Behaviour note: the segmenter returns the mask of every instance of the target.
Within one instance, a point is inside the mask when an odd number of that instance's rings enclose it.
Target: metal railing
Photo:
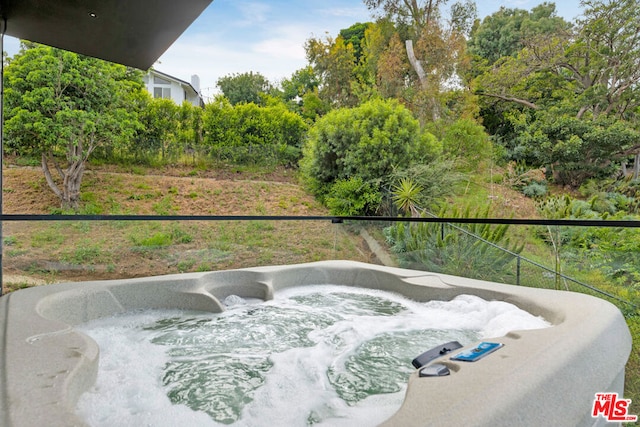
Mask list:
[[[136,215],[39,215],[5,214],[0,216],[0,220],[7,228],[4,242],[10,239],[12,243],[4,246],[6,257],[0,259],[2,269],[9,267],[12,271],[29,270],[27,274],[40,273],[48,267],[37,266],[37,262],[26,260],[31,252],[42,251],[41,257],[50,257],[49,264],[71,264],[88,259],[87,266],[77,268],[89,274],[93,268],[103,278],[115,278],[119,268],[117,259],[110,265],[97,267],[91,257],[111,258],[110,243],[93,242],[96,227],[110,227],[105,234],[114,237],[122,232],[119,245],[128,246],[120,250],[136,255],[142,253],[150,257],[170,257],[158,274],[172,273],[202,268],[216,269],[246,267],[271,263],[295,263],[334,258],[352,258],[360,251],[356,246],[336,234],[355,224],[359,227],[373,226],[379,229],[400,222],[412,224],[438,223],[444,235],[447,228],[469,236],[482,244],[509,255],[515,263],[514,271],[502,282],[525,286],[531,286],[580,291],[607,298],[619,305],[637,308],[633,302],[565,273],[557,267],[548,267],[521,254],[502,247],[467,230],[464,224],[503,224],[521,226],[570,227],[623,227],[640,228],[640,221],[568,220],[533,220],[486,218],[434,218],[298,216]],[[166,255],[170,250],[165,247],[154,248],[142,237],[134,237],[135,233],[150,225],[169,236],[170,243],[189,255],[179,254]],[[77,241],[68,243],[76,246],[76,253],[60,254],[56,248],[40,248],[41,245],[54,244],[60,239],[72,239],[74,233],[79,236]],[[174,234],[196,236],[205,230],[213,230],[209,240],[200,242],[204,249],[195,247],[196,243],[177,243]],[[233,224],[245,224],[238,233],[254,237],[262,233],[269,236],[263,241],[252,240],[233,242],[240,236],[228,235],[223,243],[220,238],[224,234],[233,234]],[[13,229],[20,223],[24,223],[33,228],[31,236],[17,237]],[[64,273],[45,271],[53,281],[68,280]],[[288,247],[301,239],[309,239],[304,248]],[[210,259],[209,264],[198,265],[198,256]],[[247,252],[235,251],[243,244],[247,246]],[[293,223],[300,223],[305,225],[292,231]],[[135,277],[136,271],[128,271],[123,273]],[[368,261],[367,256],[357,256],[358,260]],[[277,249],[266,249],[266,245],[276,245]],[[73,227],[88,229],[69,232]],[[380,246],[385,247],[383,239],[379,237]],[[73,268],[69,266],[69,274],[74,273]],[[16,266],[19,260],[24,265]],[[58,258],[68,260],[61,263]]]
[[[633,303],[582,281],[564,274],[558,270],[556,263],[556,268],[551,268],[525,257],[521,254],[512,251],[487,240],[480,236],[450,222],[441,222],[441,236],[444,241],[445,229],[445,225],[471,237],[476,240],[497,250],[510,255],[515,259],[516,263],[515,285],[519,286],[523,284],[521,283],[522,273],[522,264],[523,262],[552,275],[555,279],[556,289],[560,289],[559,284],[561,280],[565,281],[565,290],[571,290],[567,282],[573,283],[584,289],[624,304],[637,308]],[[437,216],[429,212],[424,213],[433,218],[438,218]]]

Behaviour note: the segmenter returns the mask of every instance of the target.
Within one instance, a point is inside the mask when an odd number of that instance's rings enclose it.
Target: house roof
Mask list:
[[[0,0],[0,16],[5,20],[6,26],[5,34],[32,41],[146,70],[152,65],[204,10],[213,0],[155,0],[151,2],[143,0]]]
[[[150,68],[149,71],[150,74],[154,74],[177,83],[183,87],[187,87],[191,89],[196,96],[197,96],[199,100],[201,105],[204,105],[204,101],[200,92],[200,90],[195,88],[192,83],[186,81],[173,76],[162,72],[152,68]]]
[[[199,94],[199,92],[191,83],[173,76],[152,68],[148,71],[153,74],[159,75],[159,76],[169,80],[172,80],[181,85],[184,86],[190,87],[194,92],[194,93]]]

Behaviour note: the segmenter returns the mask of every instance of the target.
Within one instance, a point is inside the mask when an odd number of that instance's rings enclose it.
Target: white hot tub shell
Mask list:
[[[451,375],[439,377],[419,377],[418,371],[411,375],[401,409],[381,425],[402,427],[455,425],[474,426],[590,426],[607,424],[603,417],[593,418],[591,413],[596,393],[613,392],[623,395],[625,366],[631,350],[632,340],[623,316],[615,306],[601,299],[577,293],[520,287],[420,271],[392,268],[347,261],[325,261],[315,263],[119,280],[55,284],[16,291],[0,298],[0,425],[8,427],[84,425],[74,410],[78,397],[95,383],[100,350],[93,340],[75,330],[74,326],[99,318],[141,309],[182,309],[220,312],[224,310],[222,300],[230,295],[268,300],[281,288],[313,284],[337,284],[397,292],[417,301],[450,300],[461,294],[472,294],[487,300],[499,300],[511,303],[550,322],[551,328],[512,332],[490,340],[504,344],[503,348],[475,363],[455,362],[446,354],[429,363],[445,363]]]

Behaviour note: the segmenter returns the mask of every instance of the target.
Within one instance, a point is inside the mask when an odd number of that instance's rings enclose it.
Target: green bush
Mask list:
[[[361,178],[357,177],[346,180],[341,180],[332,185],[330,191],[325,200],[327,207],[329,207],[331,214],[341,216],[374,215],[382,199],[380,192],[372,185],[364,182]]]
[[[269,165],[276,164],[289,165],[298,163],[301,153],[301,147],[306,135],[308,127],[301,117],[287,109],[285,105],[281,103],[271,104],[264,107],[251,103],[233,106],[223,98],[218,98],[215,102],[207,105],[203,118],[204,142],[209,149],[210,155],[218,160],[238,164],[250,164]]]
[[[473,120],[463,118],[454,122],[448,126],[442,126],[443,130],[442,141],[444,155],[453,159],[458,159],[458,165],[463,170],[472,170],[476,168],[481,161],[491,158],[493,152],[488,135],[482,126]]]
[[[547,187],[543,183],[537,182],[532,182],[523,187],[522,192],[525,196],[532,198],[539,198],[545,196],[547,192]]]
[[[345,108],[332,111],[322,118],[318,120],[310,132],[308,141],[304,148],[301,169],[303,178],[311,191],[322,198],[326,196],[335,182],[357,178],[369,183],[379,182],[381,187],[389,187],[389,177],[395,170],[407,167],[417,162],[431,160],[439,151],[439,146],[434,136],[421,131],[418,121],[413,117],[410,111],[394,100],[373,100],[352,109]]]
[[[602,114],[597,119],[587,120],[575,117],[575,113],[567,114],[557,108],[544,108],[533,112],[535,120],[525,120],[523,116],[518,118],[512,117],[516,132],[514,140],[516,146],[514,150],[519,158],[526,160],[528,164],[546,167],[551,173],[556,184],[577,188],[590,179],[602,180],[610,176],[619,169],[620,163],[628,157],[624,152],[635,146],[640,136],[639,132],[626,122]]]

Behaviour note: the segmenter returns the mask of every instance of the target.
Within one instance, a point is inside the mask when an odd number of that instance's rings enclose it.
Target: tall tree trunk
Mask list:
[[[414,70],[418,76],[420,84],[422,90],[426,92],[428,88],[428,78],[426,73],[420,62],[416,57],[413,47],[413,41],[410,39],[405,42],[408,59]],[[432,120],[436,121],[440,118],[440,114],[438,105],[436,100],[431,96],[429,100],[431,105],[432,111]]]
[[[427,85],[427,77],[425,72],[419,60],[416,58],[413,47],[413,43],[410,39],[405,42],[408,58],[410,63],[418,76],[422,89],[426,89]]]
[[[69,164],[66,170],[62,170],[53,158],[49,159],[45,152],[41,156],[41,163],[47,184],[60,200],[62,209],[77,209],[80,196],[80,188],[83,175],[85,168],[85,163],[84,159],[78,159]],[[53,163],[62,180],[62,188],[54,180],[49,167],[49,160]]]
[[[78,159],[69,165],[64,175],[63,186],[63,198],[62,203],[64,208],[77,210],[80,196],[80,188],[85,167],[85,163],[83,159]]]

